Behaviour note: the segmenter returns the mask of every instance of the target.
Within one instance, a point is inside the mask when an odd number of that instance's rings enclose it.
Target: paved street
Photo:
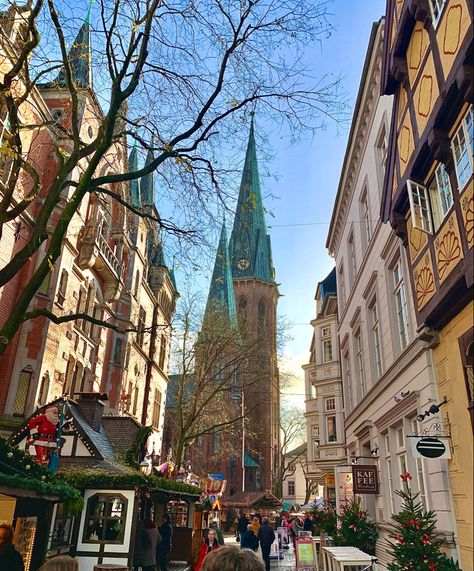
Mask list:
[[[293,571],[296,569],[295,559],[293,549],[291,546],[288,550],[283,550],[284,558],[281,560],[271,560],[271,568],[274,569],[284,571],[284,570]],[[238,545],[233,535],[229,537],[225,537],[225,544]],[[262,553],[259,551],[260,557]]]

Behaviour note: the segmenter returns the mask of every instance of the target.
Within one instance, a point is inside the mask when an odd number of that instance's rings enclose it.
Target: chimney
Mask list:
[[[103,401],[108,401],[107,393],[77,393],[77,405],[80,413],[93,430],[99,432],[105,405]]]

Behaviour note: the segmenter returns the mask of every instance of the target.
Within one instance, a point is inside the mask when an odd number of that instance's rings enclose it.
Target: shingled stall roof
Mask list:
[[[106,395],[89,395],[80,395],[78,401],[69,398],[65,424],[71,426],[63,434],[76,433],[89,452],[91,456],[60,456],[58,478],[77,489],[119,489],[130,489],[142,487],[164,502],[175,499],[197,500],[202,491],[198,487],[155,476],[145,476],[135,467],[125,462],[129,448],[138,449],[136,439],[148,434],[151,429],[142,427],[130,417],[102,416],[100,406],[97,413],[92,410],[94,402],[103,399]],[[12,438],[12,444],[16,446],[28,435],[28,421],[43,412],[44,407],[33,414]],[[79,411],[83,397],[88,406]],[[47,405],[63,402],[61,398]],[[34,464],[33,457],[30,463]],[[86,414],[90,420],[85,419]]]
[[[253,508],[253,509],[268,508],[276,510],[282,506],[282,502],[269,491],[259,491],[255,492],[238,492],[226,500],[224,503],[226,507]]]

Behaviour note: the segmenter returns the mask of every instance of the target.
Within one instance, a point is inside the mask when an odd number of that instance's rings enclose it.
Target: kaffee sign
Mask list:
[[[370,465],[352,465],[353,485],[353,492],[356,494],[378,494],[378,486],[377,467]]]

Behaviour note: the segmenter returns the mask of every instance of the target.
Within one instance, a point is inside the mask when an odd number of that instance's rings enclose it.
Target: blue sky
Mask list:
[[[308,322],[315,316],[314,296],[317,282],[325,278],[334,264],[325,247],[331,214],[348,137],[349,125],[344,129],[328,122],[327,128],[317,133],[313,139],[291,146],[270,135],[269,142],[276,158],[269,167],[277,169],[278,178],[277,182],[271,177],[262,177],[264,192],[279,198],[266,197],[265,205],[275,216],[267,220],[271,237],[274,263],[282,297],[279,302],[279,314],[287,317],[294,325],[290,333],[294,339],[287,344],[287,355],[294,360],[292,369],[298,367],[300,362],[304,362],[311,339],[312,329]],[[314,66],[318,73],[328,72],[341,73],[343,77],[343,89],[347,92],[352,109],[355,102],[372,25],[385,13],[385,0],[336,0],[332,7],[334,32],[314,54]]]

